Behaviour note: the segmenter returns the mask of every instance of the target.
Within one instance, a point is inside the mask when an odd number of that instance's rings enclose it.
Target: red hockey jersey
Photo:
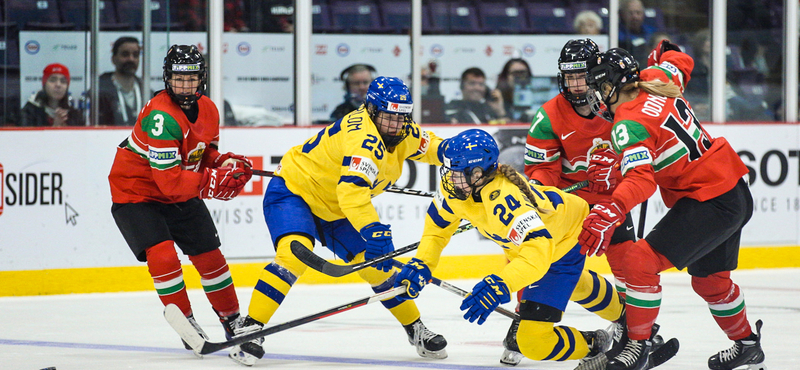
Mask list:
[[[113,203],[153,202],[168,203],[184,202],[199,195],[203,172],[210,164],[216,156],[219,137],[219,115],[216,105],[207,97],[203,96],[197,102],[199,110],[198,117],[194,123],[190,122],[179,106],[172,101],[166,91],[162,91],[147,103],[140,113],[132,132],[126,141],[124,147],[119,147],[109,176]]]
[[[568,100],[559,94],[547,102],[536,112],[526,139],[525,173],[528,178],[538,180],[544,185],[562,188],[587,179],[588,160],[590,153],[597,149],[610,148],[612,123],[597,116],[587,119],[577,114]],[[591,193],[583,188],[574,193],[591,204],[595,204],[600,200],[609,198],[612,193]],[[621,173],[616,171],[617,180],[621,181]]]
[[[622,155],[621,168],[624,178],[618,185],[612,198],[625,211],[649,198],[655,191],[657,183],[661,191],[661,195],[667,207],[672,207],[677,200],[686,197],[702,201],[714,198],[732,189],[741,177],[749,171],[731,146],[723,137],[715,138],[708,134],[694,115],[689,104],[682,98],[669,98],[650,94],[641,89],[639,95],[632,101],[621,104],[616,110],[612,136],[614,150]],[[642,81],[660,80],[681,83],[688,81],[678,74],[690,74],[694,63],[688,55],[678,52],[664,53],[660,65],[645,69],[640,75]]]

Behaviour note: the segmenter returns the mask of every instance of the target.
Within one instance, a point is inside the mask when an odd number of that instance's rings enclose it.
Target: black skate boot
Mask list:
[[[514,319],[509,328],[506,336],[503,341],[504,351],[499,362],[502,364],[511,366],[515,366],[519,364],[524,356],[520,352],[516,339],[520,321],[519,319]]]
[[[444,337],[431,331],[418,319],[411,324],[404,326],[410,344],[416,347],[418,354],[423,357],[438,359],[443,359],[447,357],[447,353],[445,349],[447,342]]]
[[[612,342],[612,336],[606,331],[601,329],[590,332],[581,332],[589,347],[589,353],[579,361],[579,365],[574,370],[605,370],[608,362],[605,352],[611,348]]]
[[[198,333],[203,339],[208,340],[209,338],[208,336],[194,318],[192,314],[186,318]],[[195,351],[189,344],[182,340],[183,346],[184,344],[185,349],[193,351],[194,355],[200,358],[203,358],[203,355]]]
[[[231,315],[223,317],[219,315],[219,319],[225,331],[226,340],[231,340],[235,335],[235,329],[243,327],[244,323],[244,317],[241,317],[239,313],[236,313]]]
[[[255,364],[257,360],[262,358],[265,352],[263,349],[262,344],[265,338],[261,337],[239,345],[233,346],[228,356],[236,362],[246,366],[251,366]],[[248,315],[243,321],[241,327],[235,328],[234,331],[235,336],[243,335],[255,332],[261,330],[264,325]]]
[[[763,324],[761,320],[756,321],[756,332],[746,338],[735,341],[733,347],[719,352],[709,358],[708,363],[709,369],[716,370],[731,370],[735,369],[748,370],[766,370],[764,363],[765,356],[760,344],[761,336],[760,331]]]
[[[652,350],[653,343],[650,339],[642,340],[634,340],[626,338],[622,338],[625,344],[621,351],[609,360],[606,370],[645,370],[650,368],[649,355]]]

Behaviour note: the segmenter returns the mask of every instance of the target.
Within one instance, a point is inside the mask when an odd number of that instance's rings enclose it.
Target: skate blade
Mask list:
[[[499,363],[510,366],[515,366],[519,364],[524,356],[519,352],[512,351],[508,350],[504,350]]]
[[[420,348],[418,348],[417,351],[418,355],[425,358],[440,359],[444,359],[448,357],[448,355],[446,351],[446,349],[444,349],[437,351],[431,351]]]
[[[676,338],[672,338],[666,342],[658,348],[652,351],[649,356],[649,361],[650,365],[648,369],[656,367],[666,362],[670,359],[676,355],[679,349],[679,343]]]

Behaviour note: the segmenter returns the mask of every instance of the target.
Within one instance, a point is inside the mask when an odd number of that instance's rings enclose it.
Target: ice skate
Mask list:
[[[515,366],[519,364],[524,356],[520,352],[516,339],[520,321],[519,319],[514,319],[503,342],[504,350],[499,363],[506,365]]]
[[[764,363],[765,357],[764,353],[760,345],[761,336],[760,331],[763,323],[760,319],[756,323],[756,333],[752,333],[749,337],[735,341],[733,347],[719,352],[709,358],[708,363],[709,370],[767,370]]]
[[[607,367],[607,370],[645,370],[650,368],[649,355],[652,349],[653,342],[649,339],[643,340],[635,340],[627,339],[623,348],[615,357],[609,359]]]
[[[605,352],[609,350],[613,344],[611,335],[606,330],[598,330],[590,332],[581,332],[589,346],[589,353],[583,358],[579,360],[579,364],[574,370],[605,370],[608,362]]]
[[[404,326],[410,344],[415,346],[418,354],[423,357],[438,359],[443,359],[447,357],[447,353],[445,349],[447,343],[444,337],[431,331],[418,319],[411,324]]]
[[[194,318],[192,314],[186,318],[198,333],[203,339],[208,340],[209,338],[208,336]],[[203,358],[203,355],[195,351],[189,344],[182,340],[184,347],[188,350],[192,350],[195,356],[199,358]]]
[[[235,313],[235,314],[224,317],[219,317],[221,323],[224,329],[225,333],[226,340],[231,340],[235,335],[235,329],[243,327],[244,323],[244,318],[239,313]]]
[[[264,338],[260,337],[239,345],[233,346],[229,354],[229,357],[236,362],[246,366],[252,366],[260,359],[264,356],[264,351],[262,345]],[[247,315],[240,327],[234,329],[235,336],[239,336],[249,334],[261,330],[265,325]]]

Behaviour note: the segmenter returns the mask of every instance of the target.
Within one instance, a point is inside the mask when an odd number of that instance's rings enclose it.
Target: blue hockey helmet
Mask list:
[[[485,184],[493,178],[498,167],[499,148],[494,138],[485,131],[478,129],[471,129],[462,132],[448,140],[444,153],[444,164],[440,170],[444,190],[458,199],[465,200],[477,187]],[[480,173],[474,172],[480,168]]]
[[[613,114],[610,109],[613,104],[617,103],[621,89],[624,85],[639,81],[639,64],[627,50],[619,48],[614,48],[599,54],[596,58],[589,60],[587,64],[587,84],[590,88],[587,99],[594,113],[608,121],[613,122]]]
[[[387,148],[393,148],[402,142],[408,134],[408,126],[411,121],[411,115],[413,108],[413,102],[408,88],[400,78],[380,76],[374,79],[369,86],[366,99],[366,107],[370,117],[377,127]],[[380,114],[385,112],[389,114]]]
[[[207,73],[205,59],[195,45],[172,45],[168,51],[163,64],[163,77],[166,91],[175,103],[181,105],[192,105],[204,94],[206,87]],[[199,83],[195,92],[191,94],[175,94],[171,85],[170,80],[174,74],[180,74],[197,75],[199,79]]]

